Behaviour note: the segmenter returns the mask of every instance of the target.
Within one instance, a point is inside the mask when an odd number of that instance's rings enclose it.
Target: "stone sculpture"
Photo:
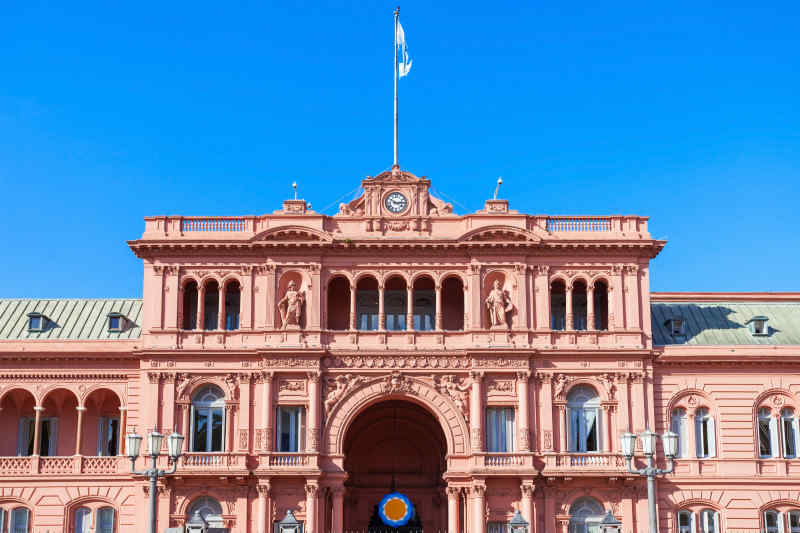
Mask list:
[[[303,311],[303,307],[305,299],[303,292],[297,290],[297,287],[294,281],[290,281],[283,297],[278,303],[278,307],[281,315],[282,325],[282,329],[299,329],[301,326],[301,322]]]

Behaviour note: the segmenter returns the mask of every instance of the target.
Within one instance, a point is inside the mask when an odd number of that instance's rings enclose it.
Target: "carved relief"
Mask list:
[[[555,399],[564,400],[564,392],[567,385],[571,380],[571,378],[564,374],[557,374],[554,379],[554,386],[553,390]]]
[[[296,393],[301,392],[305,392],[305,381],[300,379],[281,379],[279,386],[279,392]]]
[[[497,379],[489,382],[487,386],[487,393],[504,394],[513,394],[515,391],[514,380],[505,380]]]
[[[331,412],[338,402],[350,391],[365,381],[365,377],[350,374],[336,376],[335,378],[328,378],[325,383],[326,392],[325,397],[325,410],[326,414]]]
[[[550,430],[545,430],[543,435],[544,439],[544,443],[543,443],[545,451],[546,450],[552,450],[552,431]]]
[[[293,357],[273,357],[269,358],[265,358],[262,363],[262,367],[279,367],[302,368],[318,368],[319,362],[317,359]]]
[[[469,421],[468,390],[471,384],[462,384],[459,377],[452,375],[446,375],[442,376],[437,376],[434,378],[436,390],[443,394],[447,395],[451,399],[467,421]]]
[[[487,358],[473,359],[473,367],[478,368],[528,368],[529,364],[528,359],[496,357],[485,357]]]
[[[616,375],[611,373],[607,373],[599,376],[600,381],[604,384],[607,394],[609,400],[614,401],[616,398],[616,393],[617,389],[616,384]]]
[[[398,371],[394,371],[390,375],[385,377],[383,387],[385,393],[388,394],[403,392],[413,394],[414,392],[412,388],[413,384],[413,381]]]
[[[283,297],[278,303],[278,307],[281,315],[282,329],[300,329],[302,321],[303,310],[305,301],[305,297],[304,292],[297,290],[297,286],[293,279],[291,280]]]
[[[248,448],[249,440],[248,429],[239,429],[239,450],[247,450]]]

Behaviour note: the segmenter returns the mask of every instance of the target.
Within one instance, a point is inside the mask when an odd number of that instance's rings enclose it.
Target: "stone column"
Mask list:
[[[320,268],[320,264],[312,264],[309,269],[311,280],[308,290],[311,296],[310,309],[306,314],[306,327],[313,329],[320,329],[320,323],[322,304],[322,290]]]
[[[686,444],[688,451],[687,456],[691,458],[697,458],[697,439],[695,419],[696,413],[694,409],[687,409],[687,438],[688,442]],[[679,446],[684,446],[685,443],[679,442]]]
[[[473,497],[473,533],[486,533],[486,522],[485,511],[486,503],[485,496],[486,486],[483,484],[479,484],[472,487]]]
[[[624,327],[624,322],[625,310],[623,306],[622,269],[622,265],[612,265],[611,272],[611,277],[609,289],[609,330],[622,330]]]
[[[343,503],[344,493],[344,487],[340,486],[332,487],[332,508],[331,525],[332,533],[343,533],[343,515],[344,507]]]
[[[34,406],[35,416],[34,432],[33,453],[34,456],[38,456],[40,452],[40,436],[41,414],[44,410],[44,406]]]
[[[470,395],[470,415],[472,451],[483,451],[484,448],[483,443],[483,392],[482,381],[485,373],[481,371],[471,371],[470,376],[472,380]]]
[[[306,516],[304,533],[316,533],[317,501],[318,486],[316,482],[308,480],[305,485],[306,495]]]
[[[218,307],[218,320],[217,329],[223,331],[226,329],[226,322],[225,309],[226,305],[225,300],[226,294],[225,285],[221,282],[219,286]]]
[[[125,435],[126,437],[127,414],[127,407],[123,406],[119,407],[120,413],[120,425],[119,436],[118,451],[118,455],[125,455],[126,451],[125,446],[126,442]],[[188,438],[188,435],[184,435]]]
[[[409,284],[407,287],[407,291],[406,330],[410,331],[414,331],[413,318],[413,314],[414,296],[413,285]]]
[[[530,371],[517,372],[517,379],[518,413],[517,417],[518,425],[518,443],[517,450],[525,452],[530,451],[530,428],[529,385]]]
[[[607,454],[613,452],[614,435],[612,423],[612,418],[613,406],[609,404],[604,406],[603,409],[606,419],[605,423],[606,445],[604,450]]]
[[[182,306],[183,302],[183,294],[179,287],[178,268],[173,266],[164,267],[164,278],[163,282],[164,292],[164,312],[163,323],[165,328],[173,330],[183,325],[178,323],[179,310]]]
[[[447,525],[448,523],[447,532],[450,533],[459,533],[458,521],[459,517],[459,498],[461,489],[457,487],[449,486],[446,488],[448,504],[448,518]]]
[[[483,310],[483,304],[481,300],[481,286],[480,281],[481,265],[477,263],[470,263],[469,291],[472,295],[471,300],[467,299],[469,305],[465,307],[471,318],[471,329],[482,329],[482,317],[486,314]]]
[[[626,325],[626,329],[639,329],[641,326],[639,319],[640,313],[640,301],[638,293],[639,289],[639,277],[637,265],[625,265],[623,268],[623,279],[625,307]]]
[[[309,386],[309,395],[308,438],[309,451],[316,454],[320,449],[320,391],[321,381],[319,372],[308,372]]]
[[[553,452],[553,436],[554,430],[553,415],[552,392],[552,374],[546,372],[538,374],[541,387],[539,393],[541,398],[540,407],[541,411],[540,424],[541,441],[539,450],[546,452]]]
[[[595,316],[594,303],[594,283],[588,285],[587,290],[587,330],[595,330],[595,321],[594,314]]]
[[[356,285],[351,282],[350,291],[350,330],[356,330],[356,319],[357,321],[356,308],[357,303],[356,300]]]
[[[566,300],[566,321],[565,330],[574,330],[573,317],[572,294],[573,287],[571,282],[567,284],[565,296]]]
[[[181,430],[186,440],[187,446],[192,440],[190,435],[191,429],[190,413],[191,409],[191,404],[187,402],[182,402],[177,405],[181,413]]]
[[[441,284],[437,283],[435,286],[435,329],[438,331],[443,331],[442,299]]]
[[[239,329],[252,329],[254,321],[252,300],[253,288],[253,277],[255,269],[250,265],[243,265],[242,270],[243,274],[242,279],[242,283],[240,287],[240,306]]]
[[[263,373],[262,400],[261,410],[262,418],[262,431],[263,429],[262,441],[259,445],[263,451],[268,452],[272,450],[272,443],[274,442],[273,433],[273,426],[272,422],[273,410],[272,399],[273,395],[272,390],[273,372],[268,371]]]
[[[467,284],[463,284],[464,300],[464,308],[463,329],[466,331],[471,328],[470,323],[471,312],[470,309],[470,300],[468,286]]]
[[[83,414],[88,409],[84,406],[76,406],[77,416],[77,430],[76,434],[75,455],[80,455],[81,446],[83,433]]]
[[[257,485],[257,489],[259,494],[260,510],[259,509],[260,520],[259,529],[260,533],[272,533],[272,529],[271,527],[273,520],[271,515],[270,494],[270,485],[268,480],[266,483]]]
[[[562,404],[558,405],[560,430],[559,432],[560,444],[558,452],[565,453],[568,451],[567,446],[567,434],[569,430],[569,425],[568,421],[566,405]]]
[[[251,373],[242,373],[240,376],[240,398],[238,422],[240,436],[243,432],[246,437],[244,440],[239,437],[239,451],[249,451],[250,433],[251,426],[250,421]]]
[[[378,317],[379,321],[378,328],[380,331],[384,331],[386,322],[385,317],[385,300],[384,285],[381,281],[378,288],[379,294],[379,302]]]
[[[533,501],[534,485],[527,483],[521,483],[521,507],[520,511],[524,519],[529,522],[529,532],[535,532],[535,518],[533,510]]]
[[[535,302],[534,306],[535,312],[535,320],[534,324],[536,329],[549,329],[551,326],[550,312],[549,277],[549,266],[545,265],[535,265],[534,270],[535,274],[534,285]]]
[[[233,450],[233,446],[235,439],[235,430],[234,419],[235,405],[231,403],[230,404],[226,403],[225,407],[226,413],[226,423],[227,427],[225,429],[227,434],[226,445],[226,451],[231,454]]]
[[[205,295],[205,284],[199,284],[198,289],[197,316],[197,321],[196,330],[205,330],[205,307],[204,303]]]

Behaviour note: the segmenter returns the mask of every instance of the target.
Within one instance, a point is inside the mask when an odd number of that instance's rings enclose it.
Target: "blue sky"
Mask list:
[[[403,2],[401,16],[414,64],[410,75],[401,81],[401,166],[432,179],[434,187],[456,200],[458,213],[479,209],[501,175],[513,208],[534,214],[649,214],[653,236],[670,240],[653,265],[652,290],[769,291],[798,290],[800,159],[800,5],[796,2],[465,2]],[[139,2],[113,6],[106,2],[19,2],[4,3],[0,39],[0,180],[4,201],[0,225],[1,297],[120,297],[141,295],[141,265],[124,242],[142,235],[144,216],[159,214],[261,214],[276,210],[296,179],[302,196],[320,210],[392,164],[392,4],[375,2]]]

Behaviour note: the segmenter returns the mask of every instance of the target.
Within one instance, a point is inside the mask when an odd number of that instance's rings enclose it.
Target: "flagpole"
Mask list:
[[[394,154],[393,167],[399,167],[398,129],[398,64],[397,51],[398,47],[397,36],[397,32],[399,13],[399,5],[394,13],[394,94]]]

